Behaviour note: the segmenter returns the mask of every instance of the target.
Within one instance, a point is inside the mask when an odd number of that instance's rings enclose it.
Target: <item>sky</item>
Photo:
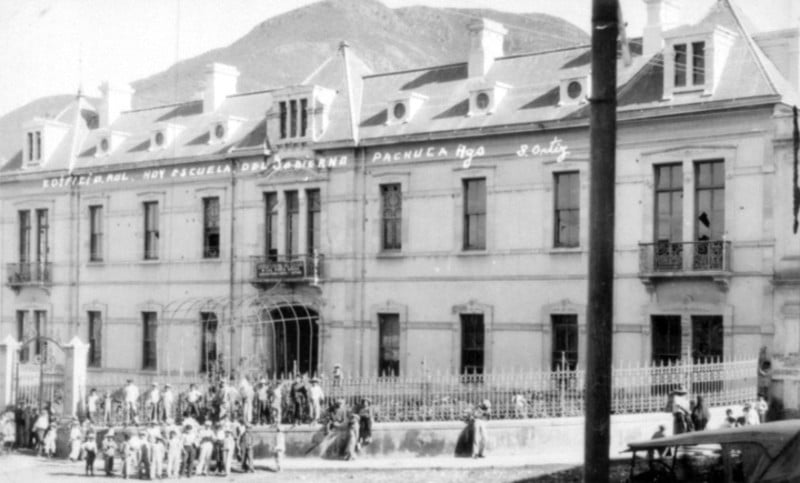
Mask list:
[[[97,87],[104,80],[131,82],[163,70],[176,62],[231,43],[268,18],[311,3],[318,0],[0,0],[0,115],[42,96],[77,92],[79,85],[87,95],[98,95]],[[589,32],[591,0],[380,0],[392,8],[421,4],[436,7],[486,8],[518,12],[540,12],[562,17]],[[786,27],[800,12],[800,0],[735,0],[760,31]],[[620,0],[629,37],[640,36],[646,20],[644,0]],[[682,9],[683,18],[690,23],[702,15],[715,0],[681,0],[691,7]]]

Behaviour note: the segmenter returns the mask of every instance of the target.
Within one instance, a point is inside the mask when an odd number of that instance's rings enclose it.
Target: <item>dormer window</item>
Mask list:
[[[699,94],[705,96],[712,95],[720,79],[736,34],[722,26],[707,26],[701,25],[674,29],[665,35],[666,47],[664,54],[664,90],[663,99],[670,99],[677,95]]]
[[[119,131],[113,131],[107,128],[100,128],[98,131],[98,138],[95,151],[95,156],[98,157],[107,156],[116,149],[117,149],[127,136],[127,134]]]
[[[562,106],[582,104],[586,102],[590,94],[590,79],[588,73],[580,76],[566,77],[561,79],[560,83],[559,98],[559,105]]]
[[[109,152],[110,145],[109,140],[107,137],[103,137],[98,144],[97,147],[96,155],[99,156],[103,156],[108,154]]]
[[[388,113],[386,125],[400,124],[410,122],[419,109],[427,99],[427,96],[412,92],[412,93],[403,92],[391,99],[387,108]]]
[[[230,140],[233,133],[242,123],[243,119],[227,116],[222,117],[216,116],[209,125],[209,132],[208,130],[209,139],[208,144],[222,144]]]
[[[705,82],[705,41],[675,44],[673,47],[674,53],[674,62],[675,68],[674,83],[675,87],[696,86],[704,86]]]
[[[160,123],[151,131],[150,140],[150,144],[149,151],[156,151],[164,149],[176,139],[178,134],[182,131],[183,127],[181,126],[169,123]]]
[[[287,139],[304,138],[307,136],[308,122],[308,98],[301,98],[299,99],[292,99],[279,102],[280,120],[280,139]]]
[[[499,82],[490,83],[480,78],[472,81],[469,87],[470,92],[468,116],[491,114],[496,110],[506,93],[510,87],[509,85]]]
[[[38,131],[31,131],[27,133],[27,152],[26,159],[29,163],[33,163],[38,164],[41,160],[41,131],[37,130]]]

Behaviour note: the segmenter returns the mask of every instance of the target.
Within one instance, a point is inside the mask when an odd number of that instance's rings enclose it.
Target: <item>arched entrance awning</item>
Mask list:
[[[315,374],[319,373],[320,348],[319,302],[294,294],[264,293],[256,295],[231,299],[227,297],[194,297],[171,302],[163,309],[163,317],[166,322],[196,318],[201,326],[200,339],[194,346],[200,353],[200,371],[204,372],[216,364],[228,374],[239,373],[256,375],[283,376],[301,373]],[[181,344],[186,350],[186,341],[182,339]]]

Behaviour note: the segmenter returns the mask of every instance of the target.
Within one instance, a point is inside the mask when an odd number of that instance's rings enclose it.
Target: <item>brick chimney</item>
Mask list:
[[[117,83],[106,81],[101,84],[99,88],[102,96],[101,105],[99,111],[99,128],[107,128],[119,117],[120,113],[131,109],[132,96],[134,91],[129,85],[122,83]]]
[[[680,20],[680,2],[677,0],[643,0],[647,8],[647,22],[643,32],[643,56],[649,57],[661,51],[664,45],[664,41],[663,32],[677,26]]]
[[[219,63],[212,63],[207,66],[206,73],[206,82],[205,89],[203,93],[203,112],[207,113],[215,111],[224,102],[225,98],[237,92],[237,83],[239,72],[235,67]]]
[[[504,55],[503,41],[507,31],[501,23],[486,19],[478,19],[471,22],[468,26],[470,41],[470,49],[468,63],[468,76],[472,78],[485,76],[491,67],[495,59]]]

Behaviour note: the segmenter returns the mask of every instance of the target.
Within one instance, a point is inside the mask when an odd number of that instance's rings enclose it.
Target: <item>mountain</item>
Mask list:
[[[538,13],[518,14],[486,9],[444,9],[421,6],[392,9],[376,0],[325,0],[266,20],[234,43],[179,62],[166,70],[132,83],[136,91],[133,101],[134,108],[175,103],[195,98],[203,88],[205,66],[215,61],[236,66],[241,71],[238,92],[256,91],[300,83],[330,56],[334,55],[340,42],[347,39],[353,52],[376,73],[439,65],[466,61],[469,47],[466,25],[474,18],[484,17],[504,23],[508,30],[505,48],[507,54],[548,50],[572,45],[589,43],[589,36],[576,26],[560,18]],[[0,117],[0,166],[12,153],[19,150],[21,125],[35,116],[54,117],[75,95],[57,95],[38,99]]]
[[[214,61],[236,66],[241,72],[238,89],[242,92],[268,89],[302,82],[312,71],[334,53],[342,40],[348,41],[354,53],[376,72],[393,71],[466,61],[469,47],[467,25],[472,19],[482,17],[498,21],[507,26],[506,54],[538,51],[589,43],[589,36],[579,28],[562,19],[544,14],[518,14],[482,9],[443,9],[420,6],[392,9],[376,0],[325,0],[266,20],[231,45],[179,62],[165,71],[131,83],[136,90],[134,106],[139,107],[184,101],[195,97],[203,88],[205,66]]]

